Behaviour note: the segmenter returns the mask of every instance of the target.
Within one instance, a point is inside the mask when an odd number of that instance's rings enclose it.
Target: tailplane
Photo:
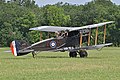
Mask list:
[[[24,41],[14,40],[16,41],[12,41],[10,45],[11,50],[13,55],[15,56],[19,56],[26,55],[34,50],[28,50],[27,47],[29,46],[28,43],[27,43]]]

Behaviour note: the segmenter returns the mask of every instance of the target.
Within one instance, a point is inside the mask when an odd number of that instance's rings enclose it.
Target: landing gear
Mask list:
[[[88,54],[86,50],[82,50],[78,51],[75,51],[69,52],[69,57],[77,57],[77,52],[80,56],[80,58],[84,58],[88,56]]]
[[[72,57],[77,57],[77,52],[75,51],[73,52],[69,52],[69,56]]]
[[[78,52],[81,58],[84,58],[88,56],[88,54],[86,50],[81,50]]]

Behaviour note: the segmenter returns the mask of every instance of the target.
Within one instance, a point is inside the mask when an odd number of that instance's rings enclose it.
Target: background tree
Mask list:
[[[9,46],[10,42],[15,39],[26,40],[31,43],[33,43],[39,41],[39,37],[40,35],[39,31],[29,31],[29,28],[41,26],[55,26],[80,27],[86,25],[94,24],[96,23],[110,21],[115,21],[115,23],[111,25],[108,26],[107,31],[107,38],[106,42],[113,42],[114,46],[120,46],[120,39],[119,41],[120,35],[120,5],[117,5],[111,2],[111,0],[94,0],[85,4],[86,5],[74,5],[67,3],[59,2],[53,5],[48,5],[41,7],[37,7],[39,6],[35,4],[35,0],[11,0],[6,2],[5,0],[0,0],[0,46]],[[103,28],[99,28],[99,43],[102,43],[103,39]],[[46,39],[48,34],[44,32],[43,33],[43,39]],[[92,35],[93,36],[95,36],[95,30],[93,30]],[[93,45],[94,43],[94,39],[92,43]]]

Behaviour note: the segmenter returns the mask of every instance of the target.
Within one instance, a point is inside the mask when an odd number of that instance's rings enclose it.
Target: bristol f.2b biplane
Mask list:
[[[10,45],[11,50],[14,56],[18,56],[27,55],[28,53],[32,53],[33,57],[35,57],[36,52],[43,51],[58,51],[62,52],[67,51],[69,52],[69,56],[72,57],[77,57],[77,54],[79,54],[81,58],[87,57],[88,55],[87,51],[85,50],[89,50],[102,48],[106,46],[112,45],[112,43],[105,43],[106,35],[106,25],[109,24],[113,23],[115,21],[108,21],[110,22],[105,22],[97,24],[90,25],[79,27],[67,27],[51,26],[43,26],[32,28],[29,29],[32,30],[36,30],[41,32],[43,31],[48,32],[52,32],[56,33],[56,37],[47,39],[45,40],[40,41],[31,45],[29,45],[24,41],[14,40]],[[98,27],[102,27],[103,26],[104,28],[103,33],[104,31],[103,40],[103,44],[97,44],[98,38]],[[94,43],[96,44],[92,45],[90,44],[91,38],[91,30],[94,29],[96,30]],[[84,41],[83,40],[86,36],[87,38],[87,45],[85,46],[82,45]]]

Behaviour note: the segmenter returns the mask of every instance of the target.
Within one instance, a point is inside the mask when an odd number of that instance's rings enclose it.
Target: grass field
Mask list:
[[[112,48],[105,48],[101,51],[91,50],[93,51],[88,51],[89,53],[89,57],[87,58],[79,58],[79,55],[78,58],[69,58],[67,52],[62,53],[60,52],[45,52],[39,53],[35,59],[33,59],[31,54],[30,54],[26,56],[19,57],[15,57],[11,54],[10,53],[6,53],[3,51],[9,48],[0,48],[0,80],[120,80],[120,48],[114,48],[110,47]]]

